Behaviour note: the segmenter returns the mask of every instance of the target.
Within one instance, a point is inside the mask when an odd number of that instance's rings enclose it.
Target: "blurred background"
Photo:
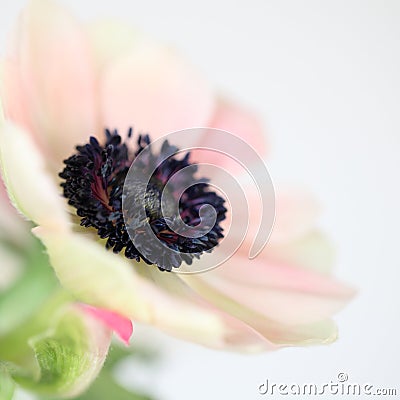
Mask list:
[[[119,380],[126,385],[138,388],[160,400],[247,399],[262,398],[257,389],[266,379],[278,383],[329,383],[341,372],[347,373],[351,382],[390,388],[398,386],[398,362],[400,355],[400,255],[400,191],[399,187],[400,141],[400,2],[395,0],[327,0],[323,1],[253,0],[187,2],[182,0],[162,2],[125,0],[101,1],[62,0],[70,9],[84,20],[112,16],[122,19],[177,48],[202,71],[217,88],[260,113],[265,121],[271,147],[268,166],[274,181],[306,186],[318,197],[323,210],[319,225],[332,236],[337,252],[336,276],[351,283],[359,289],[358,297],[336,317],[341,338],[328,347],[290,348],[274,353],[255,355],[240,355],[214,351],[175,340],[155,332],[137,330],[133,341],[146,342],[161,352],[161,359],[154,364],[127,362],[119,368]],[[0,50],[4,49],[6,36],[25,1],[3,2],[0,14]]]

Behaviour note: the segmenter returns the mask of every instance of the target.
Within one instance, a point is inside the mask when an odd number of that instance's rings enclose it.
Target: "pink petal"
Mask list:
[[[96,132],[96,99],[94,70],[91,65],[90,51],[84,35],[78,23],[55,2],[46,0],[31,0],[21,16],[19,25],[8,55],[8,65],[4,72],[4,80],[8,82],[4,99],[6,115],[17,123],[26,126],[32,126],[36,138],[53,162],[58,165],[70,154],[76,144]]]
[[[200,337],[197,332],[192,332],[192,338],[189,336],[184,338],[215,348],[220,349],[252,352],[276,350],[278,347],[259,332],[241,320],[220,308],[209,302],[204,298],[202,293],[197,293],[186,284],[180,275],[174,273],[166,274],[161,273],[156,270],[141,266],[142,275],[147,277],[165,297],[164,301],[169,305],[169,310],[174,309],[177,314],[184,305],[190,305],[193,309],[193,315],[187,315],[186,319],[182,320],[180,326],[181,332],[174,334],[180,336],[186,331],[190,332],[194,323],[195,314],[197,308],[204,313],[211,315],[218,321],[220,325],[219,329],[214,330],[211,323],[204,327],[205,330]],[[207,337],[208,329],[215,332]],[[203,318],[204,324],[208,322]],[[172,332],[166,330],[167,334]],[[169,311],[165,311],[167,316]]]
[[[276,218],[274,228],[270,239],[271,243],[280,243],[295,239],[311,231],[315,226],[317,218],[320,212],[319,205],[313,195],[303,189],[289,188],[277,188],[276,193]]]
[[[118,59],[127,55],[138,43],[150,40],[148,36],[131,25],[123,22],[119,19],[108,16],[107,17],[93,20],[86,23],[84,28],[87,33],[95,62],[95,66],[100,76],[104,67],[113,63]]]
[[[209,86],[204,80],[191,66],[186,64],[173,52],[169,49],[148,43],[134,47],[128,55],[109,67],[105,74],[102,96],[102,109],[105,125],[112,129],[117,128],[123,133],[127,131],[129,127],[134,127],[136,132],[149,133],[153,140],[170,132],[197,126],[204,126],[209,119],[212,112],[214,103],[213,96]]]
[[[275,191],[275,222],[273,225],[271,235],[267,244],[267,250],[269,245],[284,245],[285,243],[292,242],[313,231],[319,212],[319,207],[314,197],[306,191],[301,189],[282,189],[278,187]],[[232,224],[229,232],[226,236],[246,238],[239,250],[247,255],[256,236],[259,229],[270,229],[270,227],[260,227],[263,213],[271,213],[274,211],[268,208],[270,204],[264,209],[257,188],[247,174],[238,175],[237,182],[242,187],[247,199],[247,205],[233,210],[228,210],[229,215],[232,215]],[[227,230],[229,219],[223,223]],[[248,225],[248,230],[246,236],[244,228]]]
[[[11,119],[28,130],[32,129],[29,110],[27,108],[27,101],[19,72],[18,65],[15,59],[7,59],[2,62],[1,67],[1,78],[0,82],[1,88],[1,97],[5,115],[7,119]]]
[[[81,308],[91,315],[100,320],[109,328],[114,331],[125,344],[128,345],[133,332],[133,325],[131,320],[109,310],[98,308],[85,304],[81,304]]]
[[[102,245],[81,235],[58,232],[41,226],[33,229],[33,233],[41,239],[46,248],[52,265],[61,284],[82,302],[103,309],[112,310],[129,319],[153,326],[171,335],[214,348],[244,350],[272,349],[277,347],[261,336],[253,329],[232,316],[218,310],[191,289],[174,273],[161,273],[157,268],[151,268],[143,263],[136,263],[105,251]]]
[[[269,243],[266,250],[269,260],[280,263],[287,264],[309,269],[325,274],[330,273],[333,267],[335,259],[335,252],[333,247],[326,235],[316,229],[287,242]]]
[[[216,110],[207,125],[209,127],[224,130],[239,137],[256,150],[261,157],[265,156],[267,147],[265,131],[262,123],[259,117],[251,111],[239,105],[229,101],[220,99],[217,104]],[[211,151],[198,150],[193,152],[192,158],[197,162],[204,163],[210,163],[214,165],[222,166],[232,173],[243,171],[242,167],[235,161],[219,153]],[[212,149],[222,147],[229,153],[231,144],[225,140],[220,144],[211,131],[203,136],[197,144]],[[246,166],[254,160],[242,160]]]
[[[187,283],[196,285],[196,281],[201,281],[201,284],[210,289],[209,301],[235,316],[245,315],[243,309],[249,310],[259,316],[288,326],[311,324],[328,318],[343,307],[354,294],[354,290],[335,280],[324,275],[288,265],[280,264],[272,262],[266,258],[267,252],[263,251],[262,256],[250,261],[238,254],[231,258],[221,266],[204,274],[190,277]],[[251,325],[255,320],[242,319]]]

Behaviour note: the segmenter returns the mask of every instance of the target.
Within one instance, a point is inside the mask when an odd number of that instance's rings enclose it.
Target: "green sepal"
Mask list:
[[[36,361],[36,370],[32,373],[26,374],[20,370],[14,376],[15,381],[25,389],[41,395],[63,397],[71,397],[77,395],[86,389],[97,376],[103,364],[111,338],[111,333],[97,321],[75,306],[70,306],[47,331],[29,340],[29,344],[33,350]]]
[[[50,265],[42,243],[32,236],[32,241],[27,249],[21,249],[13,248],[10,244],[10,251],[18,252],[18,255],[25,260],[24,271],[23,275],[8,289],[0,293],[0,348],[1,346],[2,337],[14,332],[18,327],[22,325],[38,310],[39,310],[48,298],[59,286],[53,270]]]

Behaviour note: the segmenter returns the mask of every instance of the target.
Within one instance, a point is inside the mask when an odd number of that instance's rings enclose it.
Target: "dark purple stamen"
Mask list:
[[[106,248],[118,253],[124,250],[125,256],[130,259],[143,260],[149,264],[155,263],[159,269],[169,271],[180,266],[183,261],[190,265],[194,257],[199,257],[202,253],[211,251],[223,236],[220,223],[225,217],[226,210],[223,199],[210,189],[208,184],[194,177],[195,168],[185,175],[185,182],[179,182],[187,188],[180,199],[178,198],[179,186],[169,194],[172,202],[179,202],[179,217],[189,226],[196,227],[199,223],[199,209],[204,204],[211,204],[216,211],[216,222],[208,232],[202,236],[194,238],[182,236],[171,229],[177,219],[172,206],[168,215],[161,215],[161,195],[169,179],[178,171],[190,165],[188,152],[180,161],[174,156],[168,157],[164,156],[176,152],[177,148],[165,141],[158,156],[150,154],[150,158],[143,166],[143,171],[150,167],[156,158],[165,159],[156,169],[146,188],[144,215],[142,206],[130,198],[129,207],[129,215],[137,221],[134,232],[136,247],[132,242],[125,225],[122,207],[123,186],[129,169],[134,159],[150,142],[149,135],[139,135],[136,152],[131,152],[116,131],[105,130],[106,139],[104,145],[100,144],[96,138],[91,137],[88,144],[76,147],[77,152],[63,162],[67,165],[59,175],[65,181],[61,183],[64,195],[68,200],[68,204],[76,208],[76,213],[81,219],[81,225],[88,228],[95,228],[102,239],[107,239]],[[141,227],[147,223],[161,243],[150,246],[146,231]],[[176,252],[166,252],[164,245]],[[132,137],[132,128],[128,133],[128,138]]]

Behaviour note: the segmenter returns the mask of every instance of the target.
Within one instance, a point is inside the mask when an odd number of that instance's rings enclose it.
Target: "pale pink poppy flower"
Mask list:
[[[199,73],[171,49],[160,45],[125,26],[109,21],[83,26],[59,6],[48,0],[33,0],[27,6],[11,39],[7,57],[3,62],[1,88],[5,120],[0,131],[1,164],[7,187],[16,207],[37,226],[33,231],[46,247],[53,267],[62,285],[83,302],[157,328],[171,335],[212,347],[248,351],[271,350],[284,346],[329,343],[337,338],[336,328],[330,317],[342,308],[353,295],[353,290],[328,275],[332,251],[325,238],[314,227],[317,214],[313,200],[303,192],[289,190],[277,193],[277,219],[270,243],[254,261],[249,261],[246,255],[259,216],[255,208],[250,215],[250,230],[241,249],[220,267],[202,274],[190,275],[162,272],[154,267],[107,252],[90,230],[77,229],[76,221],[60,191],[58,173],[63,169],[62,160],[74,153],[75,145],[87,143],[90,135],[97,136],[102,143],[104,127],[125,132],[132,124],[137,132],[149,132],[153,140],[169,132],[195,126],[217,127],[241,137],[262,155],[266,152],[265,136],[260,121],[250,111],[217,95]],[[217,162],[215,157],[194,152],[197,161]],[[213,147],[212,134],[193,144]],[[246,178],[237,175],[246,188]],[[249,186],[249,202],[253,195]]]

